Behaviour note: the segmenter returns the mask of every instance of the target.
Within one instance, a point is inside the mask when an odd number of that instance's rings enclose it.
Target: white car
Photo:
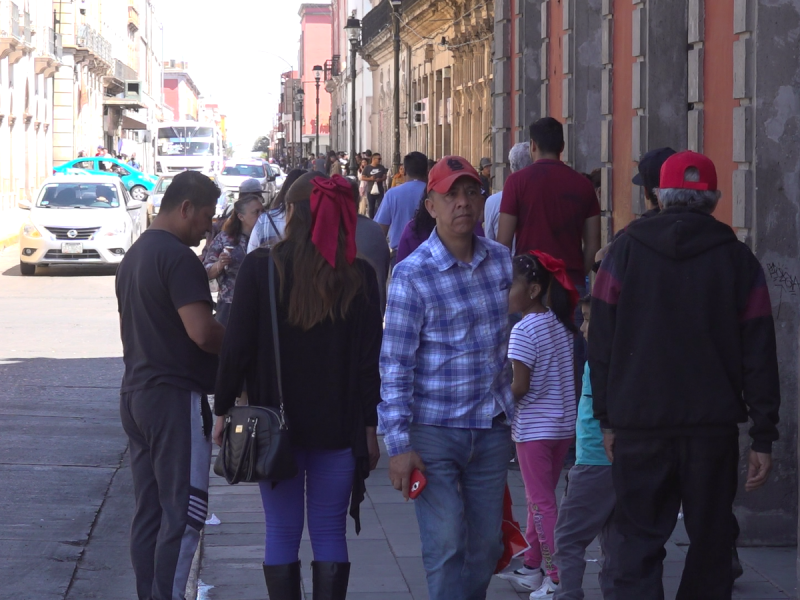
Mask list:
[[[246,180],[252,178],[257,179],[261,185],[264,192],[268,191],[268,181],[272,175],[267,169],[265,163],[261,160],[248,160],[246,161],[237,161],[227,162],[219,178],[220,187],[225,191],[230,191],[238,194],[240,185]]]
[[[132,198],[119,177],[102,175],[58,175],[45,180],[33,204],[20,204],[20,207],[30,212],[20,231],[20,270],[23,275],[34,275],[36,266],[64,264],[114,264],[120,262],[133,243],[145,229],[147,216],[145,203]]]
[[[277,164],[271,163],[270,162],[269,166],[276,178],[275,181],[276,188],[279,192],[281,190],[287,176]]]

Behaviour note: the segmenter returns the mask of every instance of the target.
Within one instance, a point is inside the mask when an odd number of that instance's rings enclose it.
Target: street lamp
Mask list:
[[[360,45],[361,23],[359,19],[352,15],[348,20],[344,28],[347,33],[351,48],[351,121],[350,144],[350,157],[348,173],[352,177],[356,176],[357,171],[356,154],[356,91],[355,86],[357,73],[356,66],[356,56]]]
[[[315,65],[313,68],[316,92],[316,118],[315,122],[316,136],[316,149],[315,158],[318,158],[320,153],[319,144],[319,97],[320,81],[323,69],[321,65]]]
[[[302,80],[300,83],[301,87],[297,91],[297,95],[300,111],[300,127],[299,142],[300,144],[298,153],[299,155],[299,162],[298,166],[302,165],[303,157],[305,153],[303,138],[304,116],[304,95],[305,93],[302,87]]]
[[[393,12],[393,17],[394,67],[393,112],[394,137],[393,142],[394,147],[393,160],[393,173],[398,174],[401,159],[400,154],[400,111],[399,107],[400,99],[400,84],[399,80],[400,74],[400,13],[402,4],[402,0],[390,0]]]

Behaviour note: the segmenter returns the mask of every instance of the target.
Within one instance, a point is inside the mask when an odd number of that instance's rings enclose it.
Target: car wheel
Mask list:
[[[20,271],[23,276],[30,276],[35,274],[36,266],[35,264],[20,262]]]
[[[130,192],[133,199],[141,202],[145,201],[147,197],[146,190],[143,186],[139,185],[132,187]]]

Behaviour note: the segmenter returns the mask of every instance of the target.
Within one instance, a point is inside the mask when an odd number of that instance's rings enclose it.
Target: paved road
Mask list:
[[[39,270],[34,277],[20,277],[16,245],[0,254],[0,479],[0,600],[87,599],[130,600],[136,597],[127,552],[127,530],[132,510],[130,473],[126,466],[126,440],[118,420],[118,392],[122,366],[112,269],[47,268]]]

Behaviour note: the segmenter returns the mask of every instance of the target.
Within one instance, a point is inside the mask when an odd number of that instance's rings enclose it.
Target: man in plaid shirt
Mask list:
[[[381,357],[382,397],[378,415],[390,458],[391,484],[408,498],[410,473],[416,468],[424,472],[428,484],[415,503],[431,600],[483,600],[495,566],[502,553],[501,523],[507,464],[511,456],[510,424],[515,406],[510,388],[511,374],[506,357],[508,333],[508,294],[513,275],[508,248],[473,233],[484,207],[479,175],[465,158],[450,156],[442,158],[429,174],[426,207],[438,224],[428,240],[395,268],[389,292]]]

